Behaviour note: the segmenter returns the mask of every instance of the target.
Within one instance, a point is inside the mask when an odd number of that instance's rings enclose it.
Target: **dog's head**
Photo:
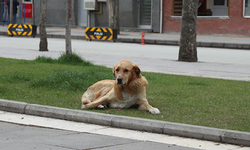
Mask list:
[[[141,76],[141,72],[139,67],[135,64],[134,64],[131,62],[127,60],[123,60],[119,62],[113,67],[113,73],[116,80],[116,84],[119,85],[125,85],[127,84],[134,79],[142,77]]]

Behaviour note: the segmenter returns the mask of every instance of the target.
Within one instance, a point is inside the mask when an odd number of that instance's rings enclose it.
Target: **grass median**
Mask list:
[[[128,116],[183,123],[211,127],[250,132],[250,82],[226,80],[205,78],[174,75],[155,73],[141,72],[147,79],[149,83],[147,94],[147,99],[152,106],[157,107],[161,111],[161,115],[152,115],[145,111],[140,111],[136,108],[126,109],[107,109],[101,110],[95,109],[86,111],[93,111],[103,113]],[[101,66],[97,66],[78,58],[75,56],[71,59],[63,56],[58,59],[40,57],[35,60],[20,60],[0,58],[0,98],[38,104],[74,109],[80,109],[81,105],[81,96],[88,87],[99,80],[108,79],[113,79],[112,69]]]

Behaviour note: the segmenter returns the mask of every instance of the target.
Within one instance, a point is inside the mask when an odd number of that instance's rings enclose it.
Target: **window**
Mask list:
[[[198,3],[198,16],[228,16],[228,5],[229,1],[227,0],[199,0]],[[182,6],[183,0],[173,0],[173,16],[181,16],[182,14]],[[249,1],[250,4],[250,0],[246,0],[244,1]]]
[[[214,0],[214,5],[225,5],[225,1],[223,0]]]
[[[213,16],[228,16],[228,0],[213,0],[211,7],[211,9]]]
[[[250,17],[250,0],[244,0],[243,12],[243,16],[248,17]]]
[[[33,0],[23,0],[23,3],[27,3],[25,4],[30,3],[31,5],[32,1]]]
[[[173,13],[174,16],[181,16],[182,14],[182,0],[174,0],[174,4]]]

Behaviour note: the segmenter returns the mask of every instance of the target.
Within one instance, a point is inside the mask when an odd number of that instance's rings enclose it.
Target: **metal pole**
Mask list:
[[[88,19],[87,22],[89,28],[91,24],[90,22],[91,20],[90,14],[90,11],[88,9]]]
[[[34,0],[32,0],[32,4],[33,10],[32,14],[33,20],[33,25],[37,24],[35,22],[35,4]]]
[[[10,0],[10,23],[13,24],[13,0]]]
[[[0,2],[0,11],[1,9],[0,15],[1,13],[0,19],[0,23],[3,23],[4,26],[3,18],[5,18],[2,16],[5,16],[1,14],[4,14],[4,11],[2,10],[6,9],[2,6],[4,6],[4,4]]]
[[[163,26],[162,28],[163,20],[163,0],[161,0],[160,3],[160,33],[164,32],[162,30]]]

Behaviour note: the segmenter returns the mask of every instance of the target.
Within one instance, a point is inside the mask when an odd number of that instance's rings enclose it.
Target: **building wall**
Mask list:
[[[82,0],[74,0],[75,3],[74,8],[75,15],[76,25],[82,27],[86,27],[87,25],[87,12],[88,14],[87,10],[84,9],[84,1]]]
[[[197,33],[202,34],[229,34],[246,35],[250,35],[250,18],[243,18],[243,0],[229,0],[229,12],[228,17],[218,17],[214,16],[208,17],[198,17],[197,22]],[[181,22],[181,17],[172,17],[173,5],[173,0],[164,0],[163,3],[163,32],[180,32]]]
[[[134,0],[120,0],[119,3],[119,25],[120,27],[135,28],[138,26],[138,2]],[[102,5],[102,13],[100,14],[93,12],[92,13],[92,18],[91,18],[93,21],[94,18],[94,22],[92,21],[91,23],[92,26],[108,27],[108,12],[107,5],[108,4],[104,3]]]
[[[139,22],[139,10],[138,1],[132,0],[120,0],[119,3],[119,26],[122,28],[126,28],[131,29],[131,28],[135,29],[138,28]],[[107,4],[105,3],[103,3],[102,8],[102,13],[100,14],[93,12],[91,14],[91,26],[104,27],[108,27],[108,13]],[[152,0],[152,19],[151,28],[153,32],[159,32],[160,30],[160,0]]]
[[[138,2],[134,0],[129,0],[123,1],[125,0],[120,0],[119,3],[119,14],[120,20],[119,18],[120,24],[121,27],[136,28],[138,25]]]
[[[46,22],[48,27],[49,26],[65,26],[66,22],[66,0],[48,0],[47,15]],[[36,25],[39,25],[40,18],[41,0],[35,0],[35,20]],[[75,12],[74,10],[72,13],[72,26],[76,25]],[[74,1],[72,1],[72,5],[75,6],[74,3]],[[74,9],[76,7],[73,7],[73,11]]]
[[[152,32],[160,32],[160,12],[161,14],[160,9],[161,9],[160,6],[161,8],[160,4],[160,0],[153,0],[152,3],[152,24],[151,22],[152,26]]]
[[[135,29],[139,28],[139,8],[137,0],[119,0],[119,16],[120,20],[119,24],[121,28]],[[47,10],[47,26],[65,26],[66,18],[66,0],[49,0]],[[83,9],[84,4],[84,0],[74,0],[72,6],[73,4],[72,26],[79,26],[84,27],[88,26],[88,11]],[[90,27],[108,27],[108,14],[107,5],[104,1],[101,6],[99,6],[97,11],[90,11]],[[153,32],[160,32],[160,0],[152,0],[152,21],[151,28]],[[35,0],[34,7],[35,25],[39,25],[40,18],[41,0]]]
[[[138,26],[138,2],[133,0],[120,0],[119,4],[120,27],[131,28],[137,28]],[[47,25],[50,26],[65,26],[66,17],[66,0],[54,0],[52,1],[48,1],[47,14]],[[72,25],[80,26],[82,27],[86,27],[87,25],[88,11],[83,9],[84,4],[84,0],[76,0],[71,2],[73,2],[73,8]],[[99,8],[96,12],[92,11],[91,10],[90,17],[91,26],[108,27],[108,14],[107,5],[105,2],[101,4],[103,5],[97,7]],[[35,9],[35,22],[38,26],[39,24],[40,18],[41,0],[36,0],[34,5]],[[100,7],[102,7],[102,10],[100,10]]]

